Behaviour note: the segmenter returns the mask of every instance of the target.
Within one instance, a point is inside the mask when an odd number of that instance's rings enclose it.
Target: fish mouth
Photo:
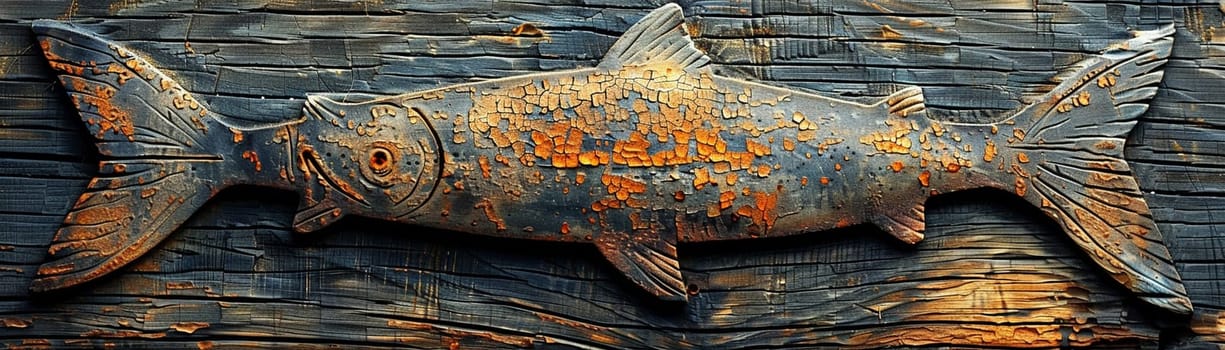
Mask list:
[[[311,147],[307,146],[302,149],[300,153],[302,158],[306,164],[316,172],[325,183],[348,198],[367,207],[371,205],[364,197],[354,189],[353,185],[346,181],[342,180],[326,166],[323,163],[322,157]]]

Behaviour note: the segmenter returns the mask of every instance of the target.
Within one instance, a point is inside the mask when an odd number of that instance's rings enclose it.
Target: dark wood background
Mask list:
[[[379,1],[224,0],[172,1],[4,0],[0,14],[0,343],[12,347],[220,348],[275,345],[308,348],[410,347],[417,348],[696,348],[727,347],[768,348],[920,346],[1055,347],[1063,346],[1192,348],[1225,345],[1225,47],[1225,6],[1217,0],[1108,1],[1008,0],[694,0],[681,2],[700,47],[707,51],[723,74],[845,96],[879,96],[894,84],[922,85],[932,111],[943,120],[993,120],[1054,86],[1053,75],[1128,35],[1127,30],[1177,23],[1176,45],[1160,92],[1130,140],[1128,154],[1197,309],[1190,320],[1169,316],[1136,300],[1096,268],[1051,221],[1020,200],[999,192],[972,192],[939,197],[929,204],[928,239],[913,247],[897,243],[875,228],[862,226],[787,239],[680,246],[681,266],[698,292],[687,305],[658,303],[622,278],[592,247],[492,239],[351,218],[320,234],[296,235],[289,228],[296,199],[291,194],[257,189],[233,190],[211,202],[154,252],[105,280],[59,294],[31,296],[26,289],[60,221],[96,169],[96,151],[32,38],[28,21],[45,17],[75,22],[148,56],[221,114],[259,122],[297,117],[306,92],[397,93],[474,80],[594,65],[618,35],[660,2],[619,0]]]

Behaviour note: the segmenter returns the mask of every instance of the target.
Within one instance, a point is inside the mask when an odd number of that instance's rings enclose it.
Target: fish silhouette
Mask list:
[[[31,287],[34,291],[60,289],[92,280],[128,264],[166,238],[213,195],[234,185],[268,186],[302,194],[293,225],[297,232],[315,231],[349,214],[478,235],[592,244],[635,285],[667,301],[688,298],[675,247],[680,243],[790,236],[869,222],[907,243],[923,239],[925,202],[932,195],[979,188],[998,189],[1025,199],[1057,222],[1088,257],[1142,300],[1175,313],[1190,313],[1191,304],[1123,153],[1125,140],[1157,89],[1171,47],[1173,27],[1143,33],[1082,63],[1053,90],[995,124],[955,123],[928,118],[921,88],[905,88],[881,100],[864,103],[721,76],[713,71],[708,57],[692,45],[680,8],[671,3],[651,12],[619,38],[596,67],[508,77],[352,102],[339,95],[308,95],[301,118],[277,125],[246,126],[219,115],[138,54],[69,24],[42,20],[32,24],[45,55],[96,141],[101,160],[98,173],[65,218]]]

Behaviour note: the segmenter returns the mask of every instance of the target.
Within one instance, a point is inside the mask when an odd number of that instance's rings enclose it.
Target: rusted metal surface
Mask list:
[[[316,231],[349,214],[482,235],[592,244],[636,285],[666,300],[685,300],[688,290],[676,256],[678,243],[778,237],[869,223],[910,244],[923,239],[925,202],[933,195],[975,188],[995,188],[1020,196],[1052,217],[1114,279],[1150,303],[1177,313],[1190,312],[1190,302],[1122,153],[1124,141],[1154,93],[1170,49],[1172,28],[1143,33],[1084,63],[1057,88],[1002,121],[990,124],[949,123],[927,118],[921,89],[907,87],[880,101],[851,101],[721,76],[706,66],[709,59],[692,45],[678,6],[668,5],[654,11],[626,31],[597,67],[511,77],[360,101],[337,95],[309,95],[301,120],[279,125],[240,126],[213,112],[138,55],[70,25],[42,20],[34,25],[44,51],[96,139],[103,159],[98,176],[68,215],[32,288],[45,291],[83,283],[119,268],[152,248],[217,191],[236,185],[269,186],[303,194],[293,226],[300,232]]]

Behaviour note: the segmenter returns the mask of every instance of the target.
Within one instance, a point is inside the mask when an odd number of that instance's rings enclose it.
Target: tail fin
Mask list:
[[[206,148],[215,144],[209,137],[224,133],[206,109],[175,82],[137,55],[104,39],[62,23],[40,20],[32,25],[45,55],[96,141],[101,159],[98,176],[91,181],[68,214],[50,246],[48,261],[41,266],[31,287],[35,292],[64,288],[94,279],[126,265],[161,242],[220,188],[219,184],[200,174],[218,171],[221,157]]]
[[[1170,26],[1161,30],[1138,33],[1136,37],[1094,59],[1087,60],[1081,68],[1038,102],[1028,107],[1009,120],[998,124],[1002,138],[1000,152],[1002,175],[997,181],[1040,208],[1057,222],[1088,255],[1117,281],[1149,303],[1179,314],[1189,314],[1192,308],[1181,280],[1130,168],[1123,158],[1126,138],[1148,107],[1147,101],[1153,97],[1163,76],[1162,68],[1170,53],[1174,28]]]

